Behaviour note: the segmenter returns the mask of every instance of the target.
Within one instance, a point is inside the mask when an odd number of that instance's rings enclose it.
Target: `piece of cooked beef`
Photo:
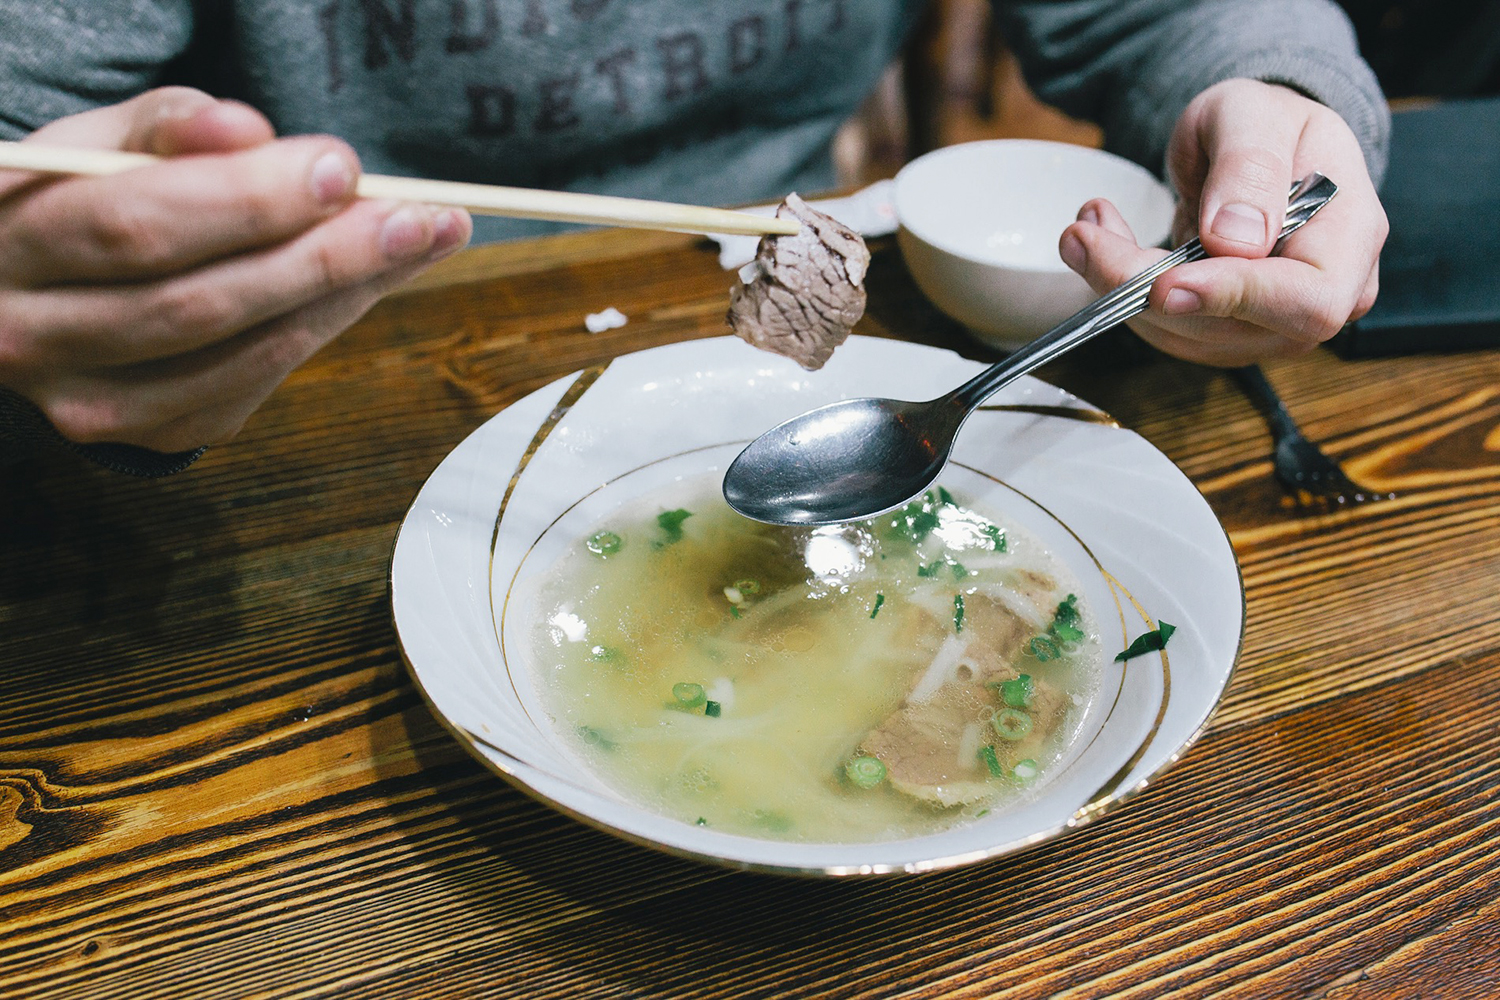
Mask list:
[[[962,635],[951,635],[904,703],[862,740],[858,751],[879,758],[886,766],[893,789],[944,808],[982,800],[992,796],[994,787],[979,752],[982,745],[993,745],[999,764],[1010,768],[1023,759],[1043,756],[1051,737],[1063,723],[1070,704],[1068,693],[1032,672],[1033,696],[1025,711],[1032,721],[1031,731],[1014,740],[1000,737],[990,722],[995,713],[1005,708],[997,686],[1024,673],[1018,666],[1023,644],[1038,632],[1038,619],[1022,616],[1008,603],[978,593],[969,596],[971,626]],[[1037,573],[1036,591],[1019,595],[1028,606],[1044,600],[1051,581]],[[935,617],[934,627],[943,627]]]
[[[727,320],[734,332],[753,346],[789,357],[810,371],[822,366],[864,313],[866,299],[864,280],[870,257],[861,235],[831,217],[811,208],[793,192],[777,210],[777,217],[794,217],[803,224],[796,235],[767,235],[760,240],[756,260],[741,271],[741,283],[732,290]]]

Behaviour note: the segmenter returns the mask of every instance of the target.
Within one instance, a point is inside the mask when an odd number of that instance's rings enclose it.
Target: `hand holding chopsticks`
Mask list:
[[[360,177],[355,193],[362,197],[461,207],[476,214],[706,234],[760,235],[797,233],[797,221],[719,208],[601,195],[367,174]],[[160,159],[146,154],[32,143],[0,142],[0,168],[58,174],[103,175],[123,172],[156,162]]]

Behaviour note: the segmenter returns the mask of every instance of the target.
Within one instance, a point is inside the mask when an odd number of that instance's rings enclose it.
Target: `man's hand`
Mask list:
[[[472,224],[462,211],[354,199],[359,162],[351,149],[333,137],[276,138],[268,120],[249,107],[184,88],[164,88],[120,104],[52,122],[26,141],[146,152],[171,159],[112,176],[55,178],[0,171],[0,382],[36,403],[64,436],[78,443],[111,442],[178,452],[230,438],[289,373],[366,311],[380,296],[467,242]]]
[[[1137,333],[1162,350],[1188,360],[1225,367],[1309,351],[1372,307],[1378,287],[1378,258],[1389,228],[1355,136],[1335,112],[1286,88],[1238,78],[1217,84],[1196,97],[1179,119],[1168,150],[1168,168],[1180,199],[1175,235],[1179,242],[1198,234],[1211,257],[1166,271],[1152,286],[1149,309],[1129,323]],[[1162,256],[1164,250],[1140,247],[1118,211],[1108,201],[1097,199],[1082,206],[1077,221],[1062,234],[1059,247],[1063,259],[1102,295]],[[1291,184],[1314,171],[1327,175],[1340,187],[1337,195],[1311,223],[1289,237],[1280,255],[1268,257],[1279,233]]]

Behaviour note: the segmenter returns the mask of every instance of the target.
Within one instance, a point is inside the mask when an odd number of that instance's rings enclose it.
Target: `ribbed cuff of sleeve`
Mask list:
[[[131,445],[117,444],[78,444],[67,440],[56,430],[37,407],[27,399],[0,386],[0,465],[9,464],[27,456],[45,452],[70,451],[114,472],[141,477],[159,477],[174,474],[187,468],[203,454],[206,448],[174,453],[162,453]]]

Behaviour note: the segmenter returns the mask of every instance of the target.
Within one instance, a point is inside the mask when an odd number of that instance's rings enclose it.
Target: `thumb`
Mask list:
[[[245,104],[218,99],[206,93],[188,87],[164,87],[148,91],[122,103],[94,109],[54,121],[34,132],[28,140],[63,145],[116,149],[167,156],[191,153],[225,152],[250,148],[272,140],[276,132],[265,117]]]
[[[1211,103],[1197,123],[1200,154],[1207,167],[1198,206],[1199,237],[1211,255],[1259,258],[1269,254],[1280,231],[1294,174],[1293,160],[1303,120],[1291,113],[1269,85],[1244,81],[1250,87],[1223,90],[1222,99]]]

